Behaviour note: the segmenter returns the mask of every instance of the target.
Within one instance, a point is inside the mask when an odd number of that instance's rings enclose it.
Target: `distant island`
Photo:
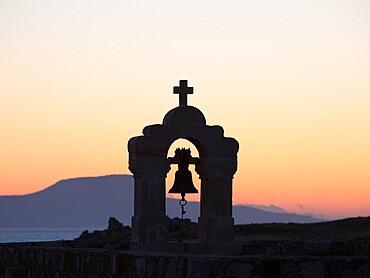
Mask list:
[[[40,229],[101,229],[106,227],[108,217],[114,217],[125,225],[131,225],[131,218],[133,214],[133,177],[128,175],[109,175],[97,177],[75,178],[60,181],[44,190],[31,194],[19,196],[0,196],[0,228],[27,229],[31,228]],[[277,207],[251,207],[243,205],[234,205],[233,210],[235,224],[268,223],[287,223],[291,222],[300,223],[310,223],[327,221],[306,215],[302,215],[285,212]],[[199,202],[188,202],[186,217],[196,223],[199,216]],[[178,200],[167,198],[167,215],[171,218],[179,217],[179,209]]]

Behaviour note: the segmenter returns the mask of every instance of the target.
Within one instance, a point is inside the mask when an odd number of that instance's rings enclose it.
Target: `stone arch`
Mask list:
[[[198,152],[199,153],[199,157],[204,157],[206,154],[206,150],[204,146],[198,141],[194,138],[183,137],[179,137],[179,138],[174,139],[170,144],[168,149],[177,141],[182,139],[187,141],[193,145]],[[170,155],[172,154],[167,154]]]
[[[217,246],[221,246],[234,241],[234,222],[232,216],[232,182],[233,176],[237,169],[237,154],[239,146],[237,140],[224,136],[224,129],[220,126],[210,126],[206,124],[206,119],[200,110],[194,107],[181,105],[167,112],[161,124],[146,126],[143,130],[143,135],[131,138],[128,143],[129,157],[129,168],[134,176],[135,184],[134,215],[132,219],[132,248],[142,250],[168,250],[167,235],[167,218],[165,214],[165,179],[170,167],[167,157],[168,148],[180,137],[189,141],[198,149],[200,162],[195,168],[201,179],[201,205],[199,221],[199,233],[198,244],[210,246],[213,251]]]

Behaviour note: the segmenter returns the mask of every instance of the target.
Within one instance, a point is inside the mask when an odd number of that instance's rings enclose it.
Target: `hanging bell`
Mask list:
[[[179,164],[179,169],[176,171],[174,184],[170,190],[169,189],[169,193],[179,193],[182,195],[180,196],[185,196],[186,193],[198,193],[198,191],[193,184],[191,172],[189,171],[187,167],[181,167]]]
[[[193,184],[191,172],[188,169],[189,164],[189,160],[191,157],[190,153],[191,153],[190,149],[181,148],[177,148],[175,151],[175,155],[174,159],[177,160],[178,168],[178,169],[175,174],[175,179],[174,184],[170,190],[169,189],[169,193],[180,193],[183,198],[181,199],[184,199],[185,194],[188,193],[198,193],[198,191]]]

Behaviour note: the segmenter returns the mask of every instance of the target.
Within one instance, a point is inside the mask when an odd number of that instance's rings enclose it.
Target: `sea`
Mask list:
[[[52,229],[24,229],[20,230],[14,229],[0,229],[0,243],[21,242],[37,242],[46,241],[67,240],[71,240],[76,238],[80,236],[82,232],[87,229],[54,230]]]

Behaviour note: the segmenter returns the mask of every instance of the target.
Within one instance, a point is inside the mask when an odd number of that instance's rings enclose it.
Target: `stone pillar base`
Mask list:
[[[214,245],[225,244],[230,243],[230,244],[234,242],[234,219],[229,216],[202,216],[198,218],[199,228],[199,232],[198,236],[199,240],[199,243],[202,243]]]
[[[167,234],[168,226],[168,217],[164,216],[133,216],[132,219],[132,232],[133,238],[131,239],[130,250],[162,250],[167,244],[168,238]]]

